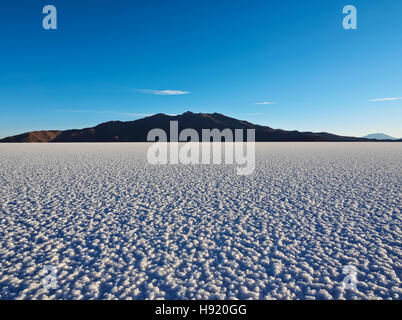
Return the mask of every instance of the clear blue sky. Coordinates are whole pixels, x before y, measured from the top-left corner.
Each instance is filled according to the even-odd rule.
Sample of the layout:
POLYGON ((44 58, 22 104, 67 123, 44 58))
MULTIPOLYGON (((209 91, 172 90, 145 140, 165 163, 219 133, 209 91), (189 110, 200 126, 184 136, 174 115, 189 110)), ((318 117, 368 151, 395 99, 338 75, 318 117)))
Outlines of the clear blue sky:
POLYGON ((373 99, 402 98, 402 0, 325 1, 297 0, 256 1, 252 0, 159 0, 124 1, 20 0, 18 1, 0 1, 0 137, 33 130, 79 128, 90 126, 109 120, 129 120, 155 113, 177 114, 189 110, 196 112, 218 112, 256 123, 289 130, 322 131, 358 136, 376 132, 382 132, 402 138, 402 100, 369 101, 373 99), (58 30, 44 30, 42 26, 42 7, 47 4, 54 4, 58 11, 58 30), (342 8, 349 3, 357 7, 358 30, 344 30, 342 26, 342 8), (181 90, 188 94, 171 94, 181 90), (275 104, 256 104, 271 101, 275 104))

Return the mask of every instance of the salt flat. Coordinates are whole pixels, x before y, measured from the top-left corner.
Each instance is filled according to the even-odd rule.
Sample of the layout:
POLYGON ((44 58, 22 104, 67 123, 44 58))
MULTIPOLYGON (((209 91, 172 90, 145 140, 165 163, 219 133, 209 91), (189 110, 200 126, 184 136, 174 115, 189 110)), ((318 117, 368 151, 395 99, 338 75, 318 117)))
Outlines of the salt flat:
POLYGON ((146 160, 147 144, 124 143, 106 144, 0 144, 0 298, 135 299, 156 298, 177 299, 344 299, 401 299, 402 249, 401 215, 402 181, 402 143, 257 143, 256 168, 252 176, 236 176, 235 165, 149 165, 146 160), (353 264, 357 269, 357 291, 342 288, 342 268, 353 264), (57 267, 58 288, 46 290, 42 286, 45 264, 57 267))

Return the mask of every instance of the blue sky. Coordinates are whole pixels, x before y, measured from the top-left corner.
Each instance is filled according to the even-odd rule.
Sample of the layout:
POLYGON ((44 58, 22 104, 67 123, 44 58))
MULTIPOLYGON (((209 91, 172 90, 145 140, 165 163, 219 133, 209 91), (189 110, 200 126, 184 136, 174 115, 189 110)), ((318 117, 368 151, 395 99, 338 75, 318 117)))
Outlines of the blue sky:
POLYGON ((91 126, 110 120, 131 120, 155 113, 177 114, 189 110, 196 112, 219 112, 227 115, 276 128, 307 131, 325 131, 339 134, 361 136, 369 133, 382 132, 402 138, 402 71, 402 0, 316 1, 193 0, 91 1, 53 0, 43 1, 0 1, 0 137, 33 130, 79 128, 91 126), (44 30, 42 26, 42 7, 48 4, 56 5, 58 13, 58 30, 44 30), (350 3, 357 7, 358 30, 344 30, 342 8, 350 3))

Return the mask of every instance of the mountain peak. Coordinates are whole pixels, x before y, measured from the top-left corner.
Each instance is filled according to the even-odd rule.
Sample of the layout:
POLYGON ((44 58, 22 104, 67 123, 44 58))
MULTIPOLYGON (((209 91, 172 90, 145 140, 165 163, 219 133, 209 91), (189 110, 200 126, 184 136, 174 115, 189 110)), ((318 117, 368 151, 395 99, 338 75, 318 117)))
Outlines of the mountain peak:
POLYGON ((383 133, 372 133, 374 134, 369 134, 363 137, 364 138, 370 139, 383 140, 397 140, 397 138, 395 138, 383 133))

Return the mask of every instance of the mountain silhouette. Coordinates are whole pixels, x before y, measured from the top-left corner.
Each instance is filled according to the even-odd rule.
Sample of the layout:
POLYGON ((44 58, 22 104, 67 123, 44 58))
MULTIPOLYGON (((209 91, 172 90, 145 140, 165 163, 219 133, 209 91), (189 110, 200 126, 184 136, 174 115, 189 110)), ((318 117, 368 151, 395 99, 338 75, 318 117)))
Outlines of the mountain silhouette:
MULTIPOLYGON (((113 121, 102 123, 94 127, 81 129, 37 131, 29 132, 1 139, 0 142, 146 142, 148 132, 155 128, 163 129, 167 134, 169 140, 170 128, 170 121, 178 121, 179 132, 184 129, 189 128, 195 129, 201 138, 202 129, 217 129, 222 130, 227 128, 232 130, 237 129, 255 129, 255 137, 257 142, 282 141, 374 141, 369 139, 353 137, 341 136, 324 132, 315 133, 311 132, 287 131, 254 124, 247 121, 239 120, 217 113, 208 114, 206 113, 193 113, 189 111, 179 115, 173 116, 160 113, 137 120, 124 122, 120 121, 113 121)), ((246 139, 246 133, 244 133, 244 139, 246 139)))
POLYGON ((370 139, 383 140, 397 140, 399 139, 395 138, 383 133, 372 133, 374 134, 369 134, 363 137, 364 138, 370 139))

